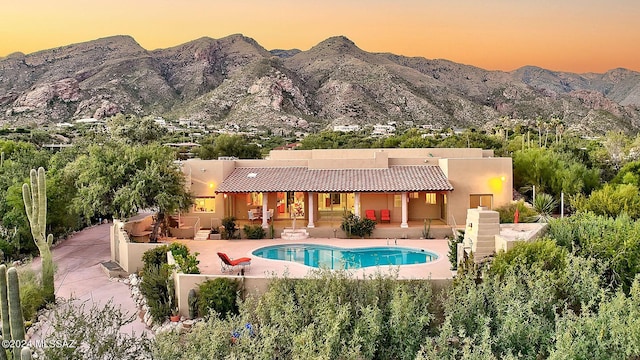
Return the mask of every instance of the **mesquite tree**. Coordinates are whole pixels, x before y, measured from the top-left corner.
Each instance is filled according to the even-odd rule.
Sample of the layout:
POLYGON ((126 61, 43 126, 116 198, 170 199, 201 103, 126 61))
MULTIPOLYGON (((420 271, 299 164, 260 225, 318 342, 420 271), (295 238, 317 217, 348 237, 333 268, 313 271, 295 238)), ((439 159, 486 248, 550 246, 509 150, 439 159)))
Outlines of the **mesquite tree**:
POLYGON ((27 184, 23 184, 22 191, 25 208, 30 225, 32 235, 40 253, 42 266, 42 284, 46 302, 52 302, 55 300, 54 289, 54 268, 51 250, 51 246, 53 242, 53 234, 46 235, 46 220, 47 210, 46 183, 45 170, 41 166, 38 170, 32 169, 30 173, 30 179, 31 187, 27 184))

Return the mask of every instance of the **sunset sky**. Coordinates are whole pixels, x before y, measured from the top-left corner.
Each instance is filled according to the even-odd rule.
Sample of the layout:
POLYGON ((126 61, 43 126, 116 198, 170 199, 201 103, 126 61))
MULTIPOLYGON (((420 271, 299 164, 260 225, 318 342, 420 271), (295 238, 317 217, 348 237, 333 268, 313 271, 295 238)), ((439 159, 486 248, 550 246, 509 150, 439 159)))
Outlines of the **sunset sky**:
POLYGON ((554 70, 578 72, 600 72, 619 67, 640 71, 640 1, 636 0, 384 0, 329 0, 317 1, 295 0, 239 0, 227 1, 203 0, 125 0, 95 1, 63 0, 2 0, 0 28, 0 57, 17 51, 28 53, 112 35, 129 34, 147 49, 166 48, 205 36, 219 38, 236 33, 241 33, 254 39, 268 50, 296 48, 306 50, 330 36, 343 35, 351 39, 361 49, 372 52, 390 52, 402 55, 445 59, 493 70, 512 70, 525 65, 534 65, 554 70))

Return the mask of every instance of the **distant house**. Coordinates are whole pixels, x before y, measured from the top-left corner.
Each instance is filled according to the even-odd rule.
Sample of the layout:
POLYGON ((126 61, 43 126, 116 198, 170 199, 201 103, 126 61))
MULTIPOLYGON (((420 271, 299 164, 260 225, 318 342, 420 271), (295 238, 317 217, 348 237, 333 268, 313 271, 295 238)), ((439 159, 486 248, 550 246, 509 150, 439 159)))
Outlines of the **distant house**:
MULTIPOLYGON (((232 216, 241 221, 248 220, 248 212, 258 209, 266 214, 273 210, 273 221, 293 219, 291 209, 294 204, 302 214, 297 220, 308 228, 336 228, 336 221, 347 211, 363 217, 366 210, 373 210, 379 220, 381 210, 390 210, 390 228, 413 228, 420 232, 426 218, 441 226, 464 225, 468 209, 482 206, 490 209, 512 202, 512 158, 493 157, 493 151, 473 148, 396 149, 272 150, 267 159, 206 160, 192 159, 182 162, 183 170, 190 178, 190 190, 199 205, 184 216, 199 217, 201 224, 210 224, 212 220, 232 216)), ((263 218, 263 226, 268 226, 267 219, 263 218)))
POLYGON ((387 125, 375 124, 373 130, 371 134, 373 136, 384 136, 394 134, 397 128, 393 125, 387 125))
POLYGON ((355 132, 360 130, 360 126, 358 125, 337 125, 333 126, 333 131, 336 132, 355 132))
POLYGON ((302 144, 298 142, 294 143, 285 144, 285 145, 274 148, 274 150, 292 150, 296 148, 301 146, 302 144))
POLYGON ((93 124, 104 123, 104 121, 93 118, 82 118, 84 119, 79 119, 75 121, 76 123, 81 124, 93 124))

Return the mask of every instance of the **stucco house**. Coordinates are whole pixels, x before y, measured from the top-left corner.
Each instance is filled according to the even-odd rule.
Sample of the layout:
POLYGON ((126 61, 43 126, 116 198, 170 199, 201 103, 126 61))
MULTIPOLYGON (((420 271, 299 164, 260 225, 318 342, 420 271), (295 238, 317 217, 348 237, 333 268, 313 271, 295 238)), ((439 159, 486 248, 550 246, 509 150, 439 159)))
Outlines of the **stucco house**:
POLYGON ((464 227, 467 209, 482 206, 491 209, 512 202, 512 158, 494 157, 493 151, 474 148, 417 148, 412 149, 359 149, 273 150, 266 159, 253 160, 228 158, 219 160, 190 159, 182 163, 188 186, 195 197, 195 204, 189 213, 180 215, 198 219, 200 228, 208 228, 224 217, 233 216, 240 221, 250 221, 268 227, 270 222, 285 224, 295 218, 299 227, 305 227, 313 234, 314 229, 333 228, 347 210, 363 217, 373 215, 382 227, 389 229, 422 229, 425 219, 435 226, 447 227, 456 226, 464 227), (380 217, 386 214, 390 215, 387 220, 380 217))

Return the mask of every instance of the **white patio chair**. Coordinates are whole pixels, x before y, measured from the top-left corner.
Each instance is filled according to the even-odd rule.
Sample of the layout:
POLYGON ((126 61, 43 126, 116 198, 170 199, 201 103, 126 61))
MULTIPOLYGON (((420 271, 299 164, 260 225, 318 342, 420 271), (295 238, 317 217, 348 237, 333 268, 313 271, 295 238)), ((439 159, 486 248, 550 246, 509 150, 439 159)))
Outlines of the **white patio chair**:
POLYGON ((248 218, 252 224, 254 220, 258 220, 259 218, 255 213, 253 210, 249 210, 248 213, 248 218))

